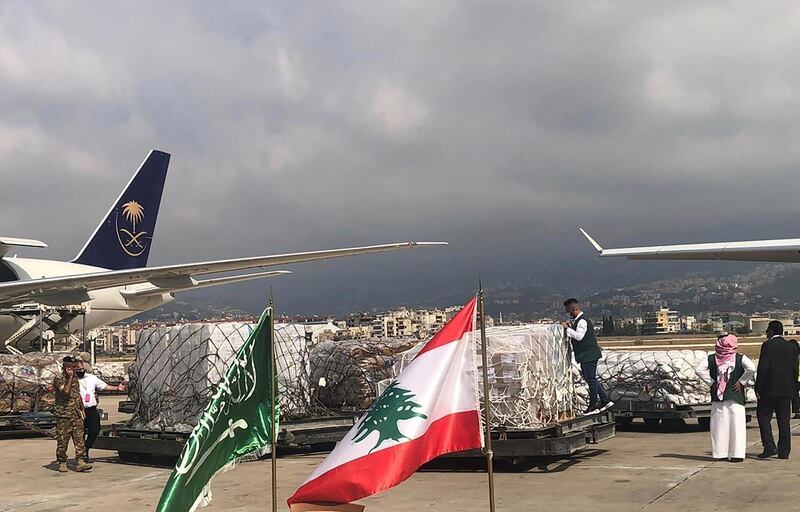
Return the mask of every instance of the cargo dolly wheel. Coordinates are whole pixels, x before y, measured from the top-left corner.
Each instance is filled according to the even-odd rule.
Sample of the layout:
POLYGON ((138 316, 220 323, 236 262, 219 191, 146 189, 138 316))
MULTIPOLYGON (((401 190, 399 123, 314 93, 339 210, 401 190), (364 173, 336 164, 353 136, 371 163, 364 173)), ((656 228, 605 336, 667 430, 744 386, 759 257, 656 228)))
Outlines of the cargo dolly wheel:
POLYGON ((118 455, 121 460, 125 462, 134 463, 140 463, 143 459, 142 455, 136 452, 124 451, 118 451, 118 455))
POLYGON ((657 429, 660 423, 660 418, 656 418, 644 417, 643 420, 646 427, 653 430, 657 429))
POLYGON ((682 432, 686 430, 686 421, 682 418, 666 418, 662 420, 662 424, 670 431, 675 432, 682 432))
POLYGON ((615 419, 617 426, 621 428, 626 428, 624 429, 630 428, 634 420, 634 418, 629 416, 617 416, 615 419))

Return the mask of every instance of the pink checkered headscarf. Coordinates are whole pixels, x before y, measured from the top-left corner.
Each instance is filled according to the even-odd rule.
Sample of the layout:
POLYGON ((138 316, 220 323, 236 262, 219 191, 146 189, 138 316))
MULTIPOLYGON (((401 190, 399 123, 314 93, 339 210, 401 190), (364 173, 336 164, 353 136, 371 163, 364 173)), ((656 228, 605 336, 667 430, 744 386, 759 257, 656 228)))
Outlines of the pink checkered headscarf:
POLYGON ((718 397, 721 401, 728 384, 729 376, 734 366, 738 343, 737 337, 731 334, 727 334, 718 337, 715 346, 715 358, 717 369, 717 386, 716 391, 718 397))

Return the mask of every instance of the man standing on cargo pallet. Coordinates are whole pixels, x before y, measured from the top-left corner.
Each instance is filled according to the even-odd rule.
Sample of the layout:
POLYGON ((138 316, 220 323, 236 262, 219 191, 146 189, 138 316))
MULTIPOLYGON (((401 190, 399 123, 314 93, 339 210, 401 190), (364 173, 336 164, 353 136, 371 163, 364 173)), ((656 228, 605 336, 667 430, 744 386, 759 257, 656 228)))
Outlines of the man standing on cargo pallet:
POLYGON ((76 472, 90 471, 93 467, 85 462, 84 429, 84 412, 80 394, 80 388, 76 373, 76 369, 79 363, 72 356, 67 356, 63 358, 63 373, 55 377, 53 384, 55 397, 54 414, 56 418, 56 432, 57 450, 56 454, 59 472, 67 472, 67 450, 70 437, 75 448, 76 462, 76 472))
MULTIPOLYGON (((76 370, 76 375, 79 381, 80 391, 85 415, 84 425, 86 430, 85 449, 85 457, 87 462, 91 462, 88 451, 92 448, 101 428, 101 420, 97 407, 98 403, 97 392, 109 388, 109 385, 93 374, 86 372, 86 362, 80 362, 79 366, 76 370)), ((119 391, 124 391, 124 385, 120 384, 112 389, 119 391)))
POLYGON ((791 448, 791 436, 790 421, 792 397, 798 392, 798 359, 800 348, 795 340, 788 341, 783 337, 784 327, 780 321, 770 321, 765 332, 767 339, 762 345, 757 369, 755 389, 758 398, 757 415, 763 448, 759 458, 768 458, 777 454, 780 459, 788 459, 791 448), (771 422, 774 413, 778 425, 779 437, 777 447, 772 433, 771 422))
POLYGON ((570 340, 576 362, 580 364, 581 374, 586 382, 589 389, 589 403, 584 415, 593 414, 610 409, 614 404, 608 397, 606 392, 597 379, 597 366, 602 353, 597 341, 593 324, 584 314, 577 299, 570 298, 563 302, 566 312, 572 317, 572 322, 561 322, 570 340))

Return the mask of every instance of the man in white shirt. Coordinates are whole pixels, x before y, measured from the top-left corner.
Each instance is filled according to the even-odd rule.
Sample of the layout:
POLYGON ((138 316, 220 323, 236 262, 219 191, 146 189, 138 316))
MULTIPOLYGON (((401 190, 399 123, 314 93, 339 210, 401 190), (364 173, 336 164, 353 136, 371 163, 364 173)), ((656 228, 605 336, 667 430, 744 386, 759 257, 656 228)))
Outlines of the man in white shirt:
POLYGON ((602 354, 595 335, 593 323, 583 312, 577 299, 570 298, 563 302, 566 311, 573 320, 569 322, 562 322, 566 335, 570 340, 575 361, 580 365, 580 372, 587 384, 589 395, 589 400, 587 408, 584 412, 585 416, 610 409, 615 404, 610 399, 597 378, 597 366, 602 354))
MULTIPOLYGON (((80 388, 81 400, 83 404, 85 413, 84 424, 86 432, 85 449, 86 451, 85 456, 88 461, 89 457, 89 449, 91 449, 100 431, 101 423, 100 416, 97 410, 98 399, 97 396, 97 391, 101 391, 109 388, 110 386, 96 376, 90 373, 86 373, 86 363, 84 362, 76 373, 80 388)), ((124 391, 124 384, 120 384, 115 388, 119 391, 124 391)))

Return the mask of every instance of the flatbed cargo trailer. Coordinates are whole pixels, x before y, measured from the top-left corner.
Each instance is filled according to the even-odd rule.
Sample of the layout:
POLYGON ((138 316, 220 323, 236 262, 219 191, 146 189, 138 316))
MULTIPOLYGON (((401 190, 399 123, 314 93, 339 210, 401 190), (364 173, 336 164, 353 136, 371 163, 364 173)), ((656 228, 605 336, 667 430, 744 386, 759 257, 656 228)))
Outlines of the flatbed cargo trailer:
POLYGON ((125 383, 121 381, 117 383, 108 383, 110 387, 104 390, 98 390, 96 395, 105 396, 112 396, 127 395, 129 389, 121 390, 117 389, 118 383, 125 383))
MULTIPOLYGON (((38 434, 52 437, 55 433, 56 419, 51 410, 34 412, 0 413, 0 435, 21 434, 38 434)), ((109 416, 99 408, 98 411, 102 420, 106 420, 109 416)))
POLYGON ((38 412, 0 413, 0 433, 5 434, 29 434, 33 433, 45 435, 52 435, 55 429, 56 419, 50 411, 42 411, 38 412))
MULTIPOLYGON (((647 427, 654 428, 661 424, 672 430, 680 430, 686 427, 686 419, 696 419, 701 428, 708 429, 710 424, 711 404, 696 404, 678 405, 665 401, 656 401, 620 400, 615 403, 613 410, 617 424, 622 427, 629 427, 636 418, 642 419, 647 427)), ((750 402, 745 405, 748 423, 756 415, 756 404, 750 402)))
MULTIPOLYGON (((492 431, 492 448, 495 460, 508 469, 522 471, 535 467, 546 470, 548 461, 573 455, 589 446, 606 440, 615 436, 615 423, 613 414, 607 411, 562 421, 552 426, 539 429, 511 429, 499 428, 492 431)), ((439 467, 448 460, 459 459, 485 459, 485 455, 478 449, 444 455, 433 462, 430 467, 439 467)))
POLYGON ((134 414, 136 411, 136 406, 135 402, 131 401, 123 400, 118 403, 118 412, 126 414, 134 414))
MULTIPOLYGON (((513 469, 521 469, 541 464, 541 458, 569 456, 587 447, 615 436, 615 426, 613 414, 605 412, 572 419, 541 429, 522 430, 498 428, 493 433, 493 447, 496 459, 507 460, 513 469)), ((188 433, 131 429, 118 424, 102 431, 95 444, 95 448, 117 451, 121 459, 128 461, 143 461, 153 457, 178 457, 188 437, 188 433)), ((342 439, 358 420, 358 416, 339 416, 282 422, 278 436, 278 454, 301 450, 326 451, 332 449, 336 442, 342 439)), ((469 451, 443 456, 443 460, 450 458, 469 458, 482 457, 479 451, 469 451)))
MULTIPOLYGON (((164 431, 128 428, 123 425, 114 425, 102 430, 95 443, 95 448, 117 451, 121 459, 130 461, 141 460, 148 457, 178 457, 189 436, 189 432, 164 431)), ((305 449, 329 449, 351 429, 357 419, 355 416, 336 416, 338 417, 318 418, 281 422, 278 437, 278 450, 305 449)))

